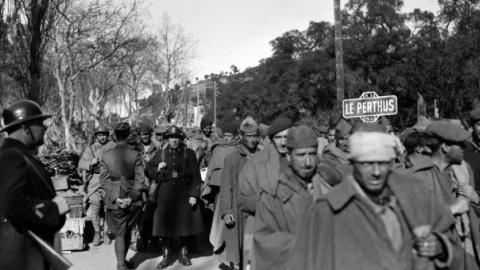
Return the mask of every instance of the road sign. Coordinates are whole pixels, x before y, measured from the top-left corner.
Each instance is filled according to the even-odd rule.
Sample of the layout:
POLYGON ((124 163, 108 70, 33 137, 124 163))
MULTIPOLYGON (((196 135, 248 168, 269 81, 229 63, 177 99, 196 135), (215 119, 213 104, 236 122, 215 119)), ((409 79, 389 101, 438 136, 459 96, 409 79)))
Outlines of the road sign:
POLYGON ((377 121, 380 116, 392 115, 396 115, 398 111, 397 97, 392 95, 390 96, 379 96, 374 92, 365 92, 357 99, 351 99, 343 100, 342 105, 342 113, 344 118, 361 118, 365 122, 373 122, 377 121))

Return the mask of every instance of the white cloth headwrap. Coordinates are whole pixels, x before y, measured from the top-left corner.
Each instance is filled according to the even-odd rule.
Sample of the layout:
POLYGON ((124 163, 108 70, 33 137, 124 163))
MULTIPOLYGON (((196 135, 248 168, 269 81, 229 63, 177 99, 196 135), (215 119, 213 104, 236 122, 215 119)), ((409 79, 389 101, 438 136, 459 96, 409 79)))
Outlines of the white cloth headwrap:
POLYGON ((391 161, 404 151, 404 147, 401 143, 398 137, 386 133, 378 132, 354 132, 349 138, 349 154, 348 156, 349 160, 364 162, 378 162, 391 161))

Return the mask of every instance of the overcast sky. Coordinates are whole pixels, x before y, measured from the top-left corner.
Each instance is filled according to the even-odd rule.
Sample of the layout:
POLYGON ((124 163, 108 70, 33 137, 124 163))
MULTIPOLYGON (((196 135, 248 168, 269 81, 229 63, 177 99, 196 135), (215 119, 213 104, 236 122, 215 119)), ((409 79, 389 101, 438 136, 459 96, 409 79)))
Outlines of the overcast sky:
MULTIPOLYGON (((271 56, 272 51, 269 42, 283 33, 293 29, 304 30, 308 27, 310 21, 328 21, 333 22, 333 0, 151 0, 152 6, 150 11, 154 17, 159 17, 165 12, 169 14, 173 22, 182 26, 186 32, 192 34, 198 42, 197 51, 198 57, 193 66, 194 77, 203 78, 204 74, 216 73, 223 71, 230 71, 230 67, 233 63, 242 71, 247 67, 257 66, 259 60, 271 56)), ((424 9, 436 12, 438 8, 437 0, 404 0, 404 11, 410 11, 416 8, 424 9)), ((343 7, 347 0, 342 0, 343 7)))

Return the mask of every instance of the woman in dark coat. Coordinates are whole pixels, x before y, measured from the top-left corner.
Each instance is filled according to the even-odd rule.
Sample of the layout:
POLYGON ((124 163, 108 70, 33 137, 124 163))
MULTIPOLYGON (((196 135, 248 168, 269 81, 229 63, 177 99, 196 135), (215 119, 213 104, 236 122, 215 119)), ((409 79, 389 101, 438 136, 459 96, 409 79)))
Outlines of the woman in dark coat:
POLYGON ((146 172, 150 179, 154 179, 154 183, 152 187, 153 198, 156 196, 156 207, 153 218, 153 236, 158 236, 162 238, 163 244, 163 259, 158 266, 159 269, 167 268, 170 262, 171 248, 172 238, 179 237, 181 249, 179 255, 179 262, 185 265, 191 265, 191 260, 186 256, 188 252, 186 240, 188 236, 199 234, 205 231, 200 207, 198 203, 200 199, 201 187, 201 177, 195 154, 191 149, 186 148, 182 141, 184 137, 182 132, 177 126, 172 126, 167 131, 165 136, 168 141, 168 146, 164 149, 157 151, 154 157, 148 163, 146 167, 146 172))

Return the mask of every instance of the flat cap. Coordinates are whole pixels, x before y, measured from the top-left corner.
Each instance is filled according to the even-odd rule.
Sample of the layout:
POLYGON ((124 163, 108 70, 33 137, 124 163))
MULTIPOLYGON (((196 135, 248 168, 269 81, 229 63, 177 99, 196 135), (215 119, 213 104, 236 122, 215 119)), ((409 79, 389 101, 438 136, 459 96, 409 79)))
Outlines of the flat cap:
POLYGON ((236 124, 234 123, 228 123, 224 124, 221 128, 221 129, 223 132, 223 134, 227 133, 236 134, 238 130, 238 128, 236 124))
POLYGON ((476 121, 480 120, 480 107, 475 109, 470 112, 470 117, 472 121, 476 121))
POLYGON ((119 123, 114 126, 114 130, 117 131, 130 131, 130 124, 127 122, 123 122, 119 123))
POLYGON ((141 126, 138 130, 139 134, 150 134, 151 132, 151 128, 148 126, 145 125, 141 126))
POLYGON ((471 133, 464 129, 459 125, 451 122, 447 120, 441 120, 435 121, 430 123, 426 128, 426 133, 430 135, 434 136, 442 140, 450 142, 463 142, 469 139, 471 135, 471 133))
POLYGON ((260 123, 258 129, 260 136, 267 136, 268 132, 268 128, 270 127, 264 124, 260 123))
POLYGON ((336 132, 335 136, 337 140, 338 139, 345 137, 348 133, 349 134, 352 129, 352 126, 343 119, 341 119, 337 125, 336 128, 336 132))
POLYGON ((305 125, 300 125, 302 126, 297 126, 292 128, 288 131, 287 138, 286 146, 289 148, 296 148, 317 147, 318 145, 318 141, 315 133, 312 129, 305 125))
POLYGON ((277 118, 277 119, 273 121, 270 125, 268 129, 267 135, 270 136, 272 136, 289 128, 293 126, 293 123, 291 119, 287 118, 277 118))
POLYGON ((242 121, 242 122, 240 126, 240 131, 244 133, 247 133, 258 132, 259 127, 255 120, 252 117, 248 116, 242 121))
POLYGON ((163 126, 156 126, 153 131, 154 131, 155 134, 162 134, 166 133, 167 129, 167 127, 163 126))

